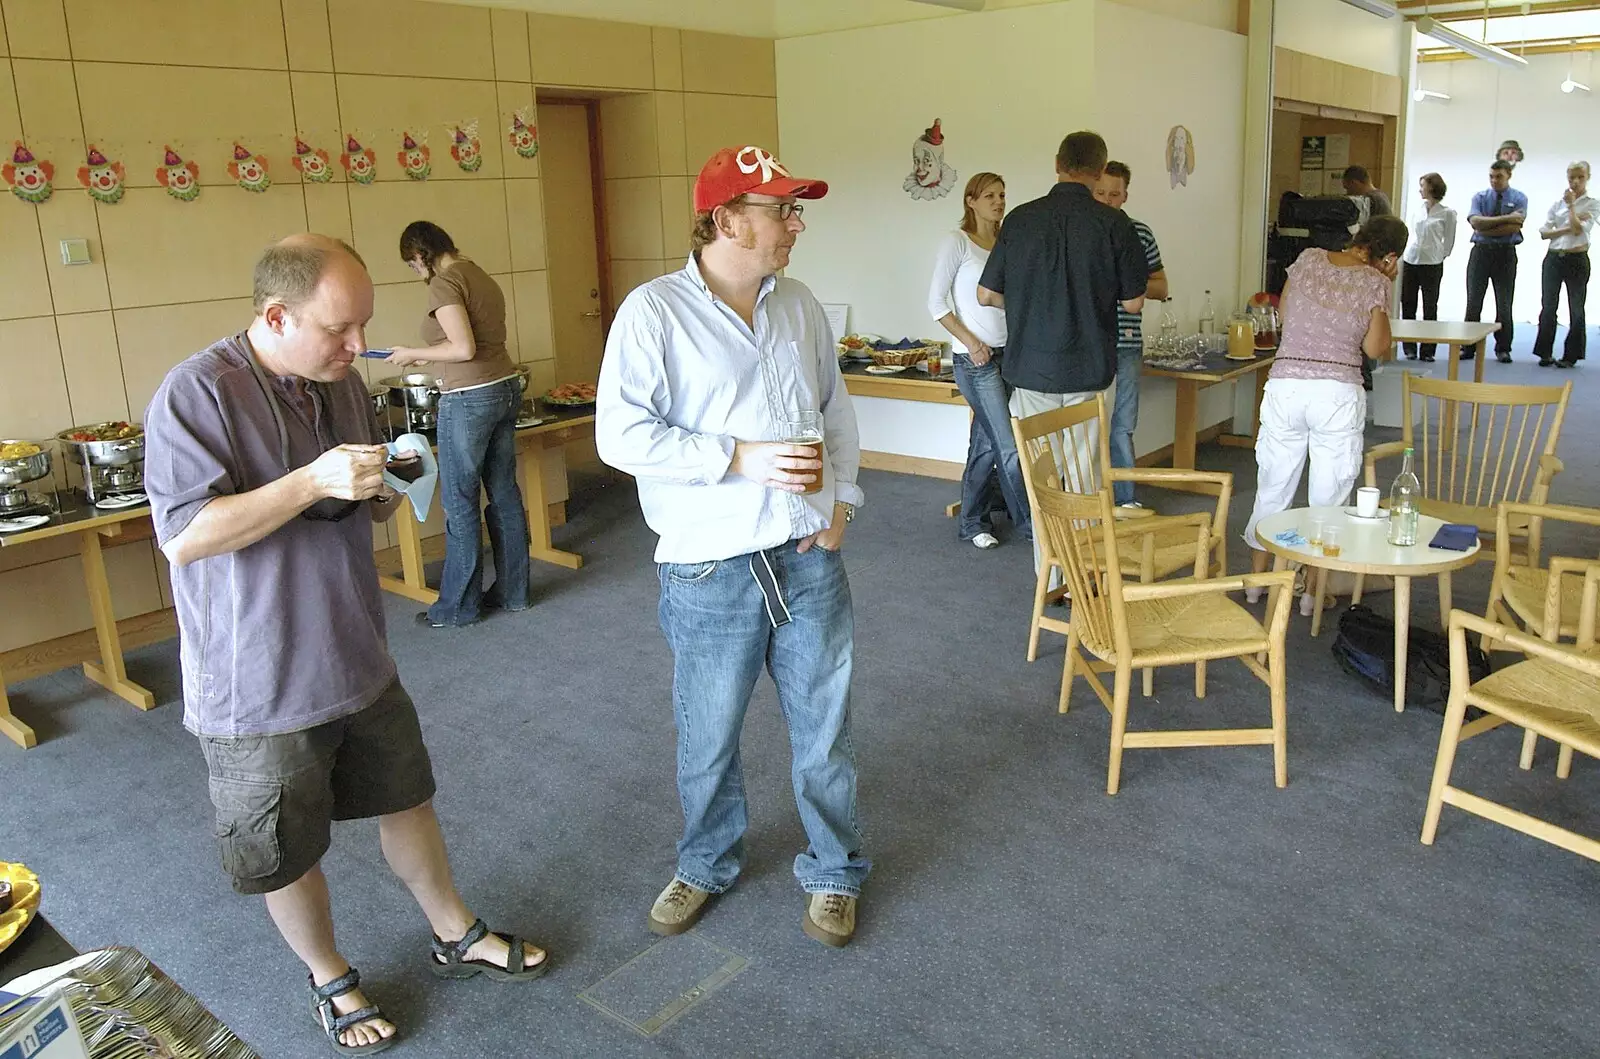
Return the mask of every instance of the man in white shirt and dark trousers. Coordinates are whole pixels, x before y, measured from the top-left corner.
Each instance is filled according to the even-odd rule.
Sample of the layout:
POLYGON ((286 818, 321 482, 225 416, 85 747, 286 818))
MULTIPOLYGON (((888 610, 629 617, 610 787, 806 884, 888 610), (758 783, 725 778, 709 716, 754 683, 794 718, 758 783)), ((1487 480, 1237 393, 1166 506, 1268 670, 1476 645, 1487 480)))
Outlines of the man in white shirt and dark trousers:
POLYGON ((1540 366, 1574 367, 1585 357, 1586 327, 1585 305, 1587 285, 1590 275, 1589 246, 1599 204, 1586 193, 1591 170, 1588 161, 1571 163, 1567 170, 1568 188, 1561 198, 1550 208, 1545 226, 1540 231, 1541 237, 1551 242, 1542 269, 1542 305, 1534 351, 1540 366), (1560 291, 1564 284, 1567 290, 1569 309, 1569 326, 1562 359, 1555 362, 1553 354, 1560 291))
POLYGON ((870 868, 856 821, 856 771, 848 721, 854 632, 851 598, 840 551, 846 526, 861 501, 857 425, 823 307, 801 282, 779 276, 804 225, 798 200, 822 198, 826 182, 793 178, 768 151, 749 146, 722 149, 705 164, 696 182, 692 253, 684 268, 636 288, 621 304, 609 335, 598 386, 596 440, 601 459, 636 478, 645 520, 659 536, 660 624, 674 656, 673 699, 678 735, 677 784, 685 819, 675 875, 649 911, 650 930, 672 936, 693 927, 710 897, 731 888, 740 871, 747 820, 739 738, 751 694, 764 664, 773 678, 792 744, 792 785, 809 844, 793 866, 807 897, 802 923, 806 935, 838 948, 854 937, 857 899, 870 868), (821 452, 789 441, 787 422, 807 414, 820 418, 821 452))

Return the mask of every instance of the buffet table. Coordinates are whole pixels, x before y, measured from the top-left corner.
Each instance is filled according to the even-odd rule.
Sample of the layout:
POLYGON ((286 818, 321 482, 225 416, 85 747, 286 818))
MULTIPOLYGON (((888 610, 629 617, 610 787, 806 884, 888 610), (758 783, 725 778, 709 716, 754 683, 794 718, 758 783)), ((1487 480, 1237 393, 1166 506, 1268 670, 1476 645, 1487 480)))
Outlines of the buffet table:
POLYGON ((1206 388, 1255 373, 1255 422, 1259 423, 1259 412, 1270 367, 1276 355, 1270 353, 1245 361, 1230 360, 1221 354, 1209 354, 1198 367, 1182 370, 1158 367, 1146 361, 1141 376, 1173 379, 1177 385, 1172 467, 1176 469, 1194 469, 1199 429, 1198 419, 1199 393, 1206 388))
MULTIPOLYGON (((51 515, 51 522, 30 530, 0 535, 0 547, 10 548, 65 535, 76 536, 83 567, 84 580, 99 645, 100 663, 84 662, 84 676, 144 711, 154 707, 153 693, 128 679, 103 556, 101 538, 145 539, 153 534, 147 503, 119 510, 105 510, 86 505, 80 508, 51 515)), ((37 744, 33 730, 12 715, 4 687, 4 676, 0 673, 0 732, 25 749, 37 744)))
MULTIPOLYGON (((551 513, 544 481, 542 453, 546 449, 593 436, 595 417, 593 406, 566 407, 547 405, 540 401, 536 406, 541 421, 535 425, 517 430, 519 476, 530 534, 529 554, 531 558, 573 569, 581 568, 583 560, 579 554, 553 548, 551 513)), ((401 576, 381 575, 380 584, 384 589, 429 606, 438 599, 438 592, 426 584, 421 527, 407 503, 394 519, 401 563, 401 576)))

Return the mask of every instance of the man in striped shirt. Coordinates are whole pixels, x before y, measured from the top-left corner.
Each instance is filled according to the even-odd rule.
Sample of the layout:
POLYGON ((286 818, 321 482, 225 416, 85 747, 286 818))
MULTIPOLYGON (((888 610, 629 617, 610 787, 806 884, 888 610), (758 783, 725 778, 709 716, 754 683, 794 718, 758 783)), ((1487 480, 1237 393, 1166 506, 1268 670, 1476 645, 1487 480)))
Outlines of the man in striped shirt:
MULTIPOLYGON (((1133 434, 1137 423, 1143 350, 1141 314, 1129 312, 1118 305, 1116 390, 1110 429, 1110 448, 1113 468, 1131 468, 1134 464, 1133 434)), ((1146 298, 1163 301, 1168 297, 1168 284, 1156 239, 1148 225, 1130 217, 1143 251, 1148 271, 1146 298)), ((1112 160, 1108 162, 1094 190, 1095 199, 1116 209, 1122 209, 1128 198, 1131 170, 1124 162, 1112 160)), ((1120 506, 1138 507, 1132 482, 1114 482, 1114 499, 1120 506)))

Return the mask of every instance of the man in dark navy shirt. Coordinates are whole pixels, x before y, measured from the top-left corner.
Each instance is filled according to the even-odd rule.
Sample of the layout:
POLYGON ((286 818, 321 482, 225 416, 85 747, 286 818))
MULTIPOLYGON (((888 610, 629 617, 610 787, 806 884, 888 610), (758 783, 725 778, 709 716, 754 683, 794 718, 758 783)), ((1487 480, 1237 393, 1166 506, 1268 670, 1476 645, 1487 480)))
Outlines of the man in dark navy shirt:
MULTIPOLYGON (((1020 418, 1090 400, 1113 383, 1117 366, 1118 305, 1132 314, 1142 310, 1149 273, 1145 252, 1131 220, 1121 211, 1094 200, 1093 191, 1108 160, 1107 143, 1093 131, 1068 134, 1058 150, 1055 164, 1058 183, 1044 196, 1017 207, 1006 217, 977 289, 980 303, 1005 308, 1008 334, 1002 377, 1014 388, 1010 411, 1020 418)), ((1098 467, 1065 470, 1069 487, 1079 492, 1100 487, 1098 467)), ((1099 452, 1097 424, 1091 424, 1086 453, 1099 452)))
MULTIPOLYGON (((1501 327, 1494 337, 1495 356, 1502 362, 1510 362, 1513 332, 1513 303, 1517 264, 1517 246, 1523 241, 1522 228, 1527 216, 1528 201, 1523 193, 1509 186, 1513 167, 1509 161, 1498 159, 1491 164, 1489 175, 1490 187, 1473 195, 1468 221, 1473 230, 1471 251, 1467 267, 1467 304, 1465 318, 1468 322, 1479 322, 1488 287, 1492 284, 1496 303, 1496 318, 1501 327)), ((1476 345, 1462 347, 1461 360, 1476 357, 1476 345)))

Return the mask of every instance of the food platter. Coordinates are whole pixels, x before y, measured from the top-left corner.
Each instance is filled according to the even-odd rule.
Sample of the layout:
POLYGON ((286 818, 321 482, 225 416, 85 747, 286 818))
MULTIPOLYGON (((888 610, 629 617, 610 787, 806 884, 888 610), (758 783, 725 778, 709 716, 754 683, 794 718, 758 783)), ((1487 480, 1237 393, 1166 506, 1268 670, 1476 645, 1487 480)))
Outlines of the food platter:
POLYGON ((908 365, 880 365, 872 364, 864 368, 864 371, 870 374, 881 375, 893 374, 905 371, 908 365))
POLYGON ((37 876, 23 865, 19 863, 0 862, 0 882, 9 883, 11 888, 11 907, 0 914, 0 951, 4 950, 18 937, 31 921, 39 905, 40 888, 37 876))
POLYGON ((543 395, 543 400, 548 404, 566 407, 579 407, 592 405, 596 402, 597 394, 595 385, 588 383, 568 383, 555 388, 543 395))

